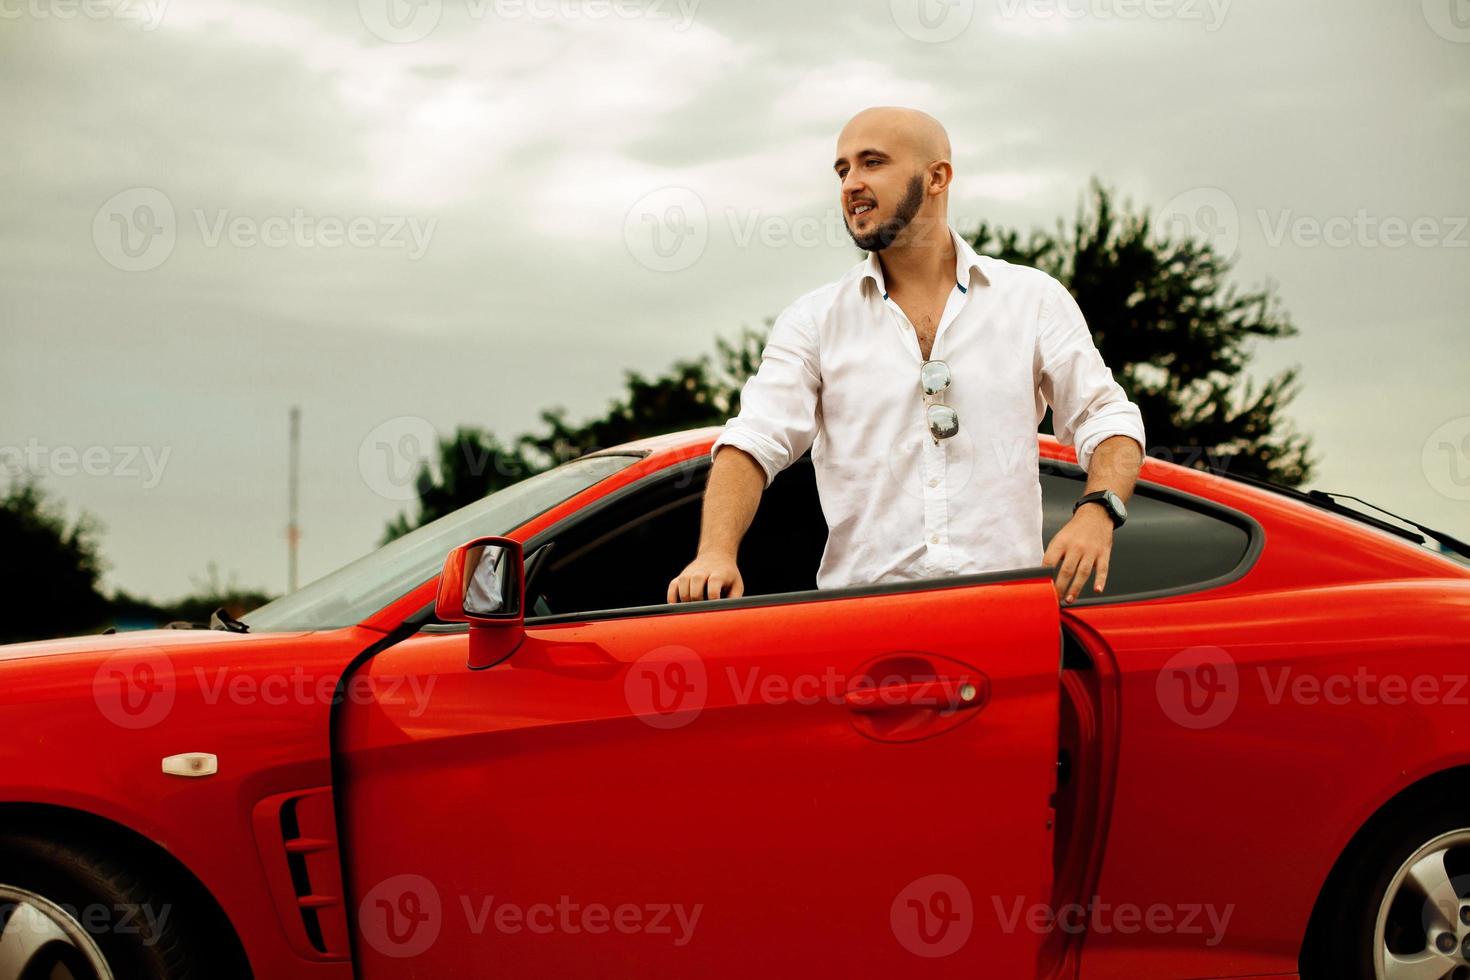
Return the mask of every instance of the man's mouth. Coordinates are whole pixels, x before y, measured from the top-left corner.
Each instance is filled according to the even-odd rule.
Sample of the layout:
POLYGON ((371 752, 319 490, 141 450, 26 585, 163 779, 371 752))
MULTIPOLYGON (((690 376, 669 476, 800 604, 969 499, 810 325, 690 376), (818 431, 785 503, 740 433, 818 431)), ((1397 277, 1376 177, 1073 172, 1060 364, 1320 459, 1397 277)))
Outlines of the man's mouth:
POLYGON ((859 217, 874 210, 876 205, 871 202, 858 202, 850 206, 850 213, 854 218, 859 217))

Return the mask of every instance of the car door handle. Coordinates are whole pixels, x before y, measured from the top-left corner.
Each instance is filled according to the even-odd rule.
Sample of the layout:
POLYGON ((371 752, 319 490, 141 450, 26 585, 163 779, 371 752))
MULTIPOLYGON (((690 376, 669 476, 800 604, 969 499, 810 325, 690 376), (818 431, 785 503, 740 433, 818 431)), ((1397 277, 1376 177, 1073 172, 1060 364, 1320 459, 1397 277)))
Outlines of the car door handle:
POLYGON ((981 675, 973 678, 944 676, 938 676, 931 678, 853 687, 843 694, 843 700, 851 711, 862 713, 928 708, 944 712, 981 707, 988 698, 989 681, 981 675))

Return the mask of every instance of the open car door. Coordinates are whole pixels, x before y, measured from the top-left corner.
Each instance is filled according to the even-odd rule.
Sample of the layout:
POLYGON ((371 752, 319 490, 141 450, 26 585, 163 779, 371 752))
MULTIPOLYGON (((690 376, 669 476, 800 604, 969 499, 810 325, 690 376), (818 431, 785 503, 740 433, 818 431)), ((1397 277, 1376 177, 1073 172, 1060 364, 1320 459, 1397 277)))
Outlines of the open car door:
POLYGON ((598 975, 1034 976, 1044 935, 1030 928, 1032 906, 1050 901, 1052 817, 1058 742, 1059 612, 1047 569, 851 589, 820 591, 530 619, 515 653, 489 669, 468 670, 468 631, 418 634, 368 660, 348 685, 337 734, 339 807, 359 975, 367 978, 598 975), (393 691, 410 677, 427 699, 393 691))

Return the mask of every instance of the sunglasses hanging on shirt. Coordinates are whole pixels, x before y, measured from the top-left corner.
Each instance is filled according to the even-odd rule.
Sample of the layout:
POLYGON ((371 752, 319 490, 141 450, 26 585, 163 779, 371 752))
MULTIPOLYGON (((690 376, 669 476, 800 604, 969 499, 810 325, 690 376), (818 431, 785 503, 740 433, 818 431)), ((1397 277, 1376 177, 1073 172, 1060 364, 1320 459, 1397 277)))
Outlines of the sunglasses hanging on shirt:
POLYGON ((941 440, 954 436, 959 431, 959 419, 954 409, 937 401, 949 387, 951 383, 950 368, 944 360, 933 359, 922 362, 920 370, 920 379, 928 428, 936 444, 941 440))

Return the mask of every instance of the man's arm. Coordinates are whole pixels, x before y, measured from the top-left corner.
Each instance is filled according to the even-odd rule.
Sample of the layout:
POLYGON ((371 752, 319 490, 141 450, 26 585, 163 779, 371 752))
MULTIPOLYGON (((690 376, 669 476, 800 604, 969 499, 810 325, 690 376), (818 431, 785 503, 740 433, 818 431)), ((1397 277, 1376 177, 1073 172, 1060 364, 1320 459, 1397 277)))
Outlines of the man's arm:
POLYGON ((704 496, 700 541, 696 558, 669 584, 667 601, 671 603, 726 597, 735 598, 743 595, 744 587, 736 562, 739 545, 755 514, 765 486, 765 472, 753 457, 742 450, 731 446, 716 454, 704 496))
MULTIPOLYGON (((1052 540, 1043 558, 1043 565, 1059 568, 1056 580, 1057 593, 1068 605, 1075 600, 1091 575, 1096 571, 1095 592, 1102 593, 1106 585, 1114 532, 1112 519, 1101 503, 1090 503, 1082 506, 1052 540)), ((1106 438, 1093 453, 1085 493, 1111 489, 1126 503, 1133 491, 1141 465, 1142 452, 1133 438, 1119 435, 1106 438)))
POLYGON ((739 416, 730 420, 712 448, 713 462, 705 493, 700 542, 695 559, 668 586, 668 602, 720 598, 727 588, 731 597, 742 596, 744 586, 735 563, 739 545, 756 512, 762 492, 781 470, 805 453, 815 439, 820 385, 816 325, 798 302, 776 318, 757 373, 743 386, 739 416))
MULTIPOLYGON (((1126 502, 1132 494, 1142 462, 1145 438, 1140 412, 1127 398, 1096 348, 1082 314, 1073 297, 1060 283, 1052 282, 1053 293, 1044 307, 1038 335, 1042 393, 1052 407, 1055 432, 1063 445, 1075 445, 1079 463, 1088 473, 1086 493, 1110 489, 1126 502)), ((1055 589, 1065 603, 1073 602, 1096 570, 1095 592, 1102 592, 1106 584, 1114 530, 1111 518, 1100 503, 1081 506, 1045 549, 1043 564, 1058 569, 1055 589)))

